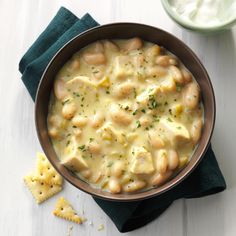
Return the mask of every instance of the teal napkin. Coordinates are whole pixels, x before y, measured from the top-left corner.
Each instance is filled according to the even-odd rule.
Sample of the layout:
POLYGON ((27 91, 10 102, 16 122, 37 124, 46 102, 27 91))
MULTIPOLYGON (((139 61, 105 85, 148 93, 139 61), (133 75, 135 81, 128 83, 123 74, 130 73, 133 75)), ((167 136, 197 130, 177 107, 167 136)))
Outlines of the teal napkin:
MULTIPOLYGON (((201 162, 191 175, 181 183, 167 192, 159 196, 146 200, 126 203, 106 201, 98 198, 93 198, 97 203, 112 220, 115 224, 120 232, 126 232, 136 229, 145 225, 157 217, 171 205, 174 200, 181 198, 196 198, 220 192, 226 188, 226 184, 218 165, 214 154, 210 145, 203 159, 201 162)), ((22 74, 22 80, 31 96, 34 101, 37 89, 41 77, 48 63, 58 50, 67 42, 75 36, 83 31, 98 25, 98 23, 88 14, 79 19, 67 9, 62 7, 44 31, 32 45, 22 58, 19 64, 19 69, 22 74)))

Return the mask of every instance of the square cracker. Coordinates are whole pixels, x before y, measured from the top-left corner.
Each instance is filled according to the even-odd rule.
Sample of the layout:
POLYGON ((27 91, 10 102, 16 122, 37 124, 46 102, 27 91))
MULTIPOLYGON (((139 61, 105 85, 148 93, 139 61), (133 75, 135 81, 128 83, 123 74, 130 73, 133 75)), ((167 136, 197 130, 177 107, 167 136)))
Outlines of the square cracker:
POLYGON ((48 160, 46 156, 42 153, 37 153, 37 168, 35 176, 35 180, 43 181, 44 182, 50 185, 51 183, 59 185, 63 185, 62 184, 63 179, 62 178, 59 174, 54 168, 48 160))
POLYGON ((54 215, 61 218, 71 221, 75 222, 75 223, 79 224, 83 223, 83 219, 79 217, 68 201, 65 198, 61 197, 57 200, 55 208, 53 212, 54 215))
POLYGON ((41 180, 36 180, 34 174, 30 174, 24 177, 24 181, 28 188, 31 192, 35 199, 38 204, 42 203, 42 202, 51 197, 57 193, 61 191, 62 187, 56 184, 53 184, 53 183, 49 185, 43 181, 41 180))

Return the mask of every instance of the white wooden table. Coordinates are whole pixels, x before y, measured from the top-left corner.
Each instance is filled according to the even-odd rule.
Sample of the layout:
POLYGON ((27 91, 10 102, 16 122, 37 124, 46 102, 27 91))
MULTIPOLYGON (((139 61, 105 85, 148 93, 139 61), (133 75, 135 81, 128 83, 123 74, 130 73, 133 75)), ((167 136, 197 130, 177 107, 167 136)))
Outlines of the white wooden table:
POLYGON ((47 25, 60 7, 65 5, 79 17, 88 12, 101 24, 113 22, 126 21, 138 22, 153 25, 165 29, 180 38, 196 52, 209 72, 216 93, 217 111, 217 120, 212 142, 215 151, 221 168, 225 176, 228 186, 225 192, 200 199, 184 200, 178 200, 165 212, 157 219, 148 225, 138 230, 125 234, 139 236, 147 235, 182 236, 232 236, 236 235, 236 158, 235 154, 236 148, 236 92, 236 29, 219 35, 205 36, 188 32, 180 28, 167 16, 158 0, 150 0, 146 1, 138 0, 60 0, 56 1, 36 0, 0 0, 0 107, 2 108, 0 122, 0 209, 0 236, 13 235, 26 236, 30 235, 37 236, 68 235, 68 230, 72 225, 71 235, 104 235, 111 236, 120 235, 113 223, 96 204, 90 196, 78 190, 66 182, 63 192, 38 206, 23 183, 22 177, 35 167, 35 157, 36 151, 41 150, 36 134, 34 120, 34 104, 20 79, 20 74, 18 70, 18 62, 23 54, 47 25), (88 219, 88 222, 81 226, 56 218, 51 214, 58 196, 63 196, 70 200, 78 212, 83 212, 88 219), (99 224, 104 224, 104 230, 97 231, 99 224), (93 226, 88 225, 89 221, 93 221, 93 226))

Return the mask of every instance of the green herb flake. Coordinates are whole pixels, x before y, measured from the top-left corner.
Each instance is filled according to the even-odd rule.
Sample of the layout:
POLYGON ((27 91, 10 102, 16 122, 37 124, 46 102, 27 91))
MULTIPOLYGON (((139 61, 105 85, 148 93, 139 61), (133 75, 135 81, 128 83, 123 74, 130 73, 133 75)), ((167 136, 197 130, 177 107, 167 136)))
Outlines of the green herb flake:
POLYGON ((132 114, 132 115, 136 115, 138 110, 135 110, 132 114))
POLYGON ((173 120, 169 117, 166 119, 170 122, 173 122, 173 120))
POLYGON ((62 105, 64 105, 70 101, 70 99, 68 99, 64 101, 63 100, 62 105))
POLYGON ((108 162, 107 167, 111 167, 114 163, 113 161, 109 161, 109 164, 108 162))
POLYGON ((129 108, 129 106, 126 106, 124 109, 127 111, 129 108))
POLYGON ((77 148, 81 150, 81 151, 85 151, 85 147, 87 146, 84 145, 82 145, 77 148))
POLYGON ((89 138, 89 142, 95 141, 94 140, 94 138, 89 138))
POLYGON ((137 128, 141 127, 140 121, 138 121, 140 120, 136 121, 137 128))
POLYGON ((182 88, 182 85, 178 84, 176 84, 176 90, 177 92, 181 92, 182 88))
POLYGON ((142 109, 141 111, 142 113, 146 113, 145 109, 142 109))
POLYGON ((181 129, 181 126, 179 126, 175 128, 180 129, 181 129))
POLYGON ((70 140, 68 140, 66 144, 67 147, 70 143, 70 140))
POLYGON ((73 92, 73 95, 77 97, 80 97, 80 94, 76 92, 73 92))

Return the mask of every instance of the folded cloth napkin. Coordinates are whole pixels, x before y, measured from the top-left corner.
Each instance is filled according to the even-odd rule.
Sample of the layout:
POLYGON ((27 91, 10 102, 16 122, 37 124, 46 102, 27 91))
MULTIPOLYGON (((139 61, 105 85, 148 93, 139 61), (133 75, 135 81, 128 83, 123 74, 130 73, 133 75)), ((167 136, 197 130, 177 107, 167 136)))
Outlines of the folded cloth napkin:
MULTIPOLYGON (((114 202, 102 200, 103 199, 94 198, 97 203, 113 221, 120 232, 125 232, 133 230, 143 226, 159 216, 164 211, 169 207, 174 200, 181 198, 194 198, 201 197, 222 191, 226 188, 226 184, 218 165, 214 154, 210 146, 203 159, 201 162, 191 175, 181 183, 167 192, 159 196, 147 200, 123 203, 121 202, 114 202)), ((50 60, 63 45, 78 34, 90 28, 97 26, 99 24, 88 14, 79 19, 69 11, 62 7, 44 31, 33 44, 20 61, 19 69, 22 74, 22 79, 33 100, 34 100, 39 82, 45 68, 50 60)))

